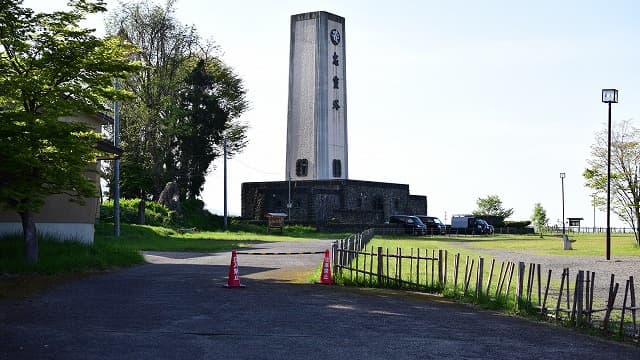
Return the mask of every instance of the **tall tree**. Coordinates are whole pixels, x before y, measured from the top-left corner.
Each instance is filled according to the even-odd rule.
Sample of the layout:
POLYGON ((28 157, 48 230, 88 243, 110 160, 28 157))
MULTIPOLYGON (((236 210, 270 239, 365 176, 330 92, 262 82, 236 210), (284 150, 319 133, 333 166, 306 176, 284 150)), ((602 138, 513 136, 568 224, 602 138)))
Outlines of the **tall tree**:
POLYGON ((125 154, 122 160, 122 194, 127 197, 157 200, 167 182, 178 181, 182 198, 194 198, 200 194, 206 174, 213 159, 220 155, 221 131, 227 135, 232 153, 242 150, 246 143, 246 126, 239 122, 238 118, 246 109, 245 91, 239 77, 225 64, 215 56, 217 48, 208 42, 202 41, 194 27, 182 25, 175 17, 173 8, 176 1, 168 1, 164 7, 147 2, 125 3, 111 14, 107 26, 110 33, 119 34, 141 48, 136 56, 146 67, 138 76, 131 76, 122 86, 136 94, 136 100, 122 106, 121 139, 125 154))
POLYGON ((546 211, 539 202, 534 205, 533 215, 531 219, 535 229, 539 232, 541 239, 543 236, 543 232, 544 228, 548 225, 548 220, 546 211))
POLYGON ((115 90, 112 85, 113 78, 122 77, 139 68, 126 59, 133 48, 113 38, 99 39, 92 34, 94 30, 80 27, 79 23, 87 14, 105 11, 104 2, 84 0, 70 1, 71 10, 51 13, 36 13, 22 6, 22 0, 1 0, 0 7, 0 133, 3 137, 0 141, 0 205, 19 214, 22 222, 27 263, 35 263, 38 259, 38 247, 36 229, 33 214, 41 208, 47 196, 55 194, 68 194, 71 200, 82 202, 83 198, 95 195, 96 185, 84 176, 97 156, 96 141, 100 136, 79 123, 58 121, 60 117, 94 113, 104 110, 105 100, 124 99, 126 92, 115 90))
MULTIPOLYGON (((637 244, 640 246, 640 237, 638 231, 640 220, 640 129, 636 128, 630 120, 623 120, 612 124, 611 151, 611 209, 617 216, 628 224, 633 230, 637 244)), ((596 202, 602 210, 606 205, 608 149, 608 132, 606 128, 596 134, 595 141, 591 148, 591 156, 587 161, 588 166, 583 173, 587 186, 596 190, 596 202)))
POLYGON ((512 208, 507 209, 503 207, 501 199, 498 195, 490 195, 483 198, 477 198, 477 205, 478 209, 473 212, 474 215, 482 215, 497 216, 505 218, 509 217, 514 213, 512 208))
POLYGON ((234 116, 238 116, 245 108, 244 92, 239 79, 230 69, 217 59, 207 61, 200 59, 185 80, 185 86, 180 95, 180 102, 179 107, 183 114, 178 120, 176 125, 177 155, 176 170, 177 180, 183 198, 194 199, 199 196, 203 188, 206 175, 212 162, 222 153, 223 137, 227 137, 228 142, 227 153, 231 155, 241 150, 245 145, 245 125, 234 121, 234 116))
POLYGON ((139 198, 143 201, 157 198, 167 182, 171 180, 175 162, 172 150, 175 146, 174 122, 176 118, 175 103, 182 82, 188 72, 186 68, 190 57, 199 49, 199 37, 194 28, 181 25, 175 17, 173 11, 174 1, 168 1, 164 7, 145 2, 124 3, 110 14, 107 24, 107 31, 112 34, 121 36, 139 47, 139 51, 135 54, 135 59, 141 62, 144 66, 143 70, 125 80, 121 86, 135 94, 135 100, 123 104, 121 108, 121 145, 126 150, 121 162, 122 171, 121 175, 122 183, 121 193, 124 197, 139 198))

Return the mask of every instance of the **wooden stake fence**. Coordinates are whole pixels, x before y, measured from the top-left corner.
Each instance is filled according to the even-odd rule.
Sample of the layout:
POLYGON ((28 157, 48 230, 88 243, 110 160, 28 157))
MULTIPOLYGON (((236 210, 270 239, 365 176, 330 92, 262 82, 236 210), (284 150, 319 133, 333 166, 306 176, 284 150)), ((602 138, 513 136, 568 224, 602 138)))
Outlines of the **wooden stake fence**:
POLYGON ((570 268, 564 268, 559 279, 559 288, 555 290, 551 288, 552 280, 552 269, 547 270, 546 281, 543 281, 541 265, 532 263, 528 264, 502 261, 498 271, 495 259, 491 259, 488 274, 485 274, 485 258, 479 257, 474 274, 475 260, 467 256, 465 260, 464 269, 461 268, 461 254, 453 254, 453 269, 448 268, 448 251, 440 249, 410 249, 403 254, 403 248, 396 248, 394 253, 390 253, 389 249, 366 247, 373 236, 373 231, 367 231, 336 242, 333 249, 334 273, 345 281, 345 271, 350 272, 346 278, 353 283, 368 286, 405 288, 438 291, 449 289, 463 297, 471 297, 474 302, 484 298, 490 301, 507 301, 511 292, 514 272, 516 276, 514 304, 519 311, 534 311, 544 316, 549 316, 559 321, 569 322, 575 326, 601 327, 605 333, 611 332, 613 318, 618 321, 617 332, 622 336, 640 337, 636 315, 638 309, 635 296, 634 277, 626 278, 623 298, 616 307, 616 298, 620 285, 615 280, 615 275, 611 273, 607 302, 602 299, 594 301, 595 272, 579 270, 575 275, 572 293, 571 288, 570 268), (552 296, 555 303, 552 308, 546 307, 552 296), (604 313, 602 320, 597 320, 593 314, 604 313), (447 282, 450 269, 453 276, 452 283, 447 282), (604 308, 594 308, 594 304, 605 304, 604 308), (619 317, 612 317, 613 312, 619 312, 619 317))

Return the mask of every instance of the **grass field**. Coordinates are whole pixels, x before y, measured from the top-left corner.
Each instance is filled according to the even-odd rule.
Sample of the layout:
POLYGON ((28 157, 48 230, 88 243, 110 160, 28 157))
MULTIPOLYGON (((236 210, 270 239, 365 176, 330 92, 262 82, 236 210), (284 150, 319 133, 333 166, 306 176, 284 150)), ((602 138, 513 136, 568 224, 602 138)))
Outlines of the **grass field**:
POLYGON ((319 233, 308 227, 286 227, 284 233, 266 234, 243 231, 194 232, 180 234, 174 230, 161 227, 121 224, 121 237, 113 237, 113 224, 96 224, 95 242, 91 245, 85 245, 74 242, 61 242, 51 238, 44 237, 39 240, 39 262, 35 265, 25 265, 23 243, 21 236, 12 236, 0 240, 0 273, 11 274, 52 274, 100 271, 116 267, 123 267, 143 263, 142 251, 179 251, 212 252, 243 248, 253 243, 272 241, 303 241, 307 239, 334 238, 339 235, 319 233))
MULTIPOLYGON (((570 238, 575 240, 572 245, 574 250, 568 251, 563 250, 561 237, 553 235, 545 235, 543 239, 536 235, 504 235, 500 234, 492 236, 453 236, 431 237, 413 237, 375 236, 373 242, 379 246, 410 248, 439 248, 462 253, 481 254, 483 249, 492 249, 515 250, 522 252, 541 255, 588 256, 596 256, 605 254, 605 234, 583 234, 569 234, 570 238)), ((636 246, 633 234, 611 234, 611 254, 618 256, 640 256, 640 247, 636 246)))
MULTIPOLYGON (((515 250, 540 255, 590 256, 596 256, 605 254, 605 234, 594 234, 582 233, 580 234, 569 234, 569 238, 575 240, 572 245, 574 250, 566 251, 562 249, 562 241, 560 236, 550 235, 546 235, 543 239, 536 235, 497 235, 489 237, 481 237, 469 239, 454 239, 457 241, 462 241, 479 250, 484 249, 496 249, 515 250)), ((611 254, 619 256, 640 256, 640 248, 636 246, 635 240, 633 234, 612 234, 611 239, 611 254)))
MULTIPOLYGON (((571 238, 577 240, 573 243, 574 251, 563 251, 561 237, 548 235, 541 239, 538 235, 517 235, 417 237, 375 236, 367 246, 366 253, 375 252, 377 247, 383 247, 383 254, 390 253, 389 264, 384 263, 383 272, 394 278, 398 268, 401 272, 402 279, 416 281, 416 260, 403 259, 402 264, 397 264, 394 255, 401 251, 402 256, 417 255, 420 248, 422 258, 433 251, 448 250, 447 286, 443 289, 437 284, 425 283, 424 274, 420 283, 434 291, 458 298, 465 298, 463 291, 463 274, 467 266, 471 267, 471 262, 475 261, 468 292, 473 293, 475 289, 475 276, 480 256, 485 259, 483 275, 486 288, 490 270, 490 261, 494 256, 490 254, 490 250, 499 249, 539 255, 592 256, 599 258, 604 255, 604 234, 571 234, 571 238), (460 253, 460 261, 457 287, 453 286, 454 273, 453 256, 460 253)), ((633 235, 627 234, 613 234, 611 244, 612 254, 616 256, 640 256, 640 248, 636 247, 633 235)), ((339 281, 356 284, 377 286, 375 278, 371 279, 361 274, 353 276, 349 271, 339 281)), ((491 302, 485 301, 486 306, 513 307, 513 296, 508 299, 495 299, 491 302)), ((497 289, 497 278, 502 262, 496 262, 489 294, 495 294, 497 289)), ((370 256, 359 255, 358 266, 366 272, 372 265, 370 256)), ((554 274, 550 284, 552 288, 559 288, 559 274, 554 274)), ((426 266, 428 272, 432 271, 430 262, 422 260, 421 269, 426 266)), ((515 294, 515 276, 509 290, 511 294, 515 294)), ((533 302, 537 301, 537 294, 532 294, 533 302)), ((435 269, 435 278, 437 283, 437 263, 435 269)), ((550 295, 549 301, 553 301, 553 295, 550 295)))

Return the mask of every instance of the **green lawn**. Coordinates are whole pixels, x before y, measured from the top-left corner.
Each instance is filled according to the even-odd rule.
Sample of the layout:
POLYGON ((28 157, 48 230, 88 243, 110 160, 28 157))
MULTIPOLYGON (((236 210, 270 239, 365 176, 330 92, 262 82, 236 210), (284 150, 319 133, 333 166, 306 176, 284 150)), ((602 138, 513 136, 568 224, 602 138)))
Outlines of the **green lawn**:
MULTIPOLYGON (((605 234, 587 234, 569 234, 570 239, 577 240, 571 244, 574 250, 566 251, 562 249, 562 241, 559 236, 547 235, 542 238, 537 235, 504 235, 500 234, 492 236, 467 236, 419 237, 408 237, 376 236, 373 241, 381 241, 380 246, 411 248, 439 248, 457 252, 482 254, 482 249, 496 249, 513 250, 540 255, 589 256, 601 256, 605 254, 605 234)), ((611 252, 613 256, 640 256, 640 247, 636 246, 633 234, 611 234, 611 252)))
MULTIPOLYGON (((392 256, 389 260, 388 273, 392 278, 396 274, 396 261, 394 256, 400 247, 403 257, 412 254, 416 256, 420 248, 420 256, 424 257, 427 250, 429 257, 434 249, 437 257, 437 250, 448 250, 447 289, 438 289, 436 284, 434 290, 451 294, 455 297, 461 297, 464 273, 467 261, 474 262, 473 274, 475 274, 480 256, 484 258, 484 286, 486 287, 490 272, 491 260, 495 256, 488 254, 490 249, 516 250, 521 252, 544 255, 589 256, 600 257, 604 256, 604 234, 571 234, 570 238, 577 240, 573 243, 574 251, 563 251, 560 237, 548 235, 541 239, 538 235, 510 235, 451 237, 447 236, 437 237, 419 237, 375 236, 367 246, 366 253, 380 246, 385 255, 387 251, 392 256), (453 288, 452 284, 454 277, 454 254, 460 254, 460 261, 457 288, 453 288)), ((633 235, 627 234, 613 234, 611 247, 613 256, 640 256, 640 248, 636 247, 633 235)), ((416 275, 416 260, 403 259, 401 266, 402 279, 415 281, 416 275)), ((497 280, 502 262, 496 262, 494 270, 490 293, 493 297, 497 289, 497 280)), ((369 256, 359 255, 358 266, 363 270, 367 271, 372 264, 369 256)), ((369 278, 361 274, 354 277, 356 283, 365 284, 369 283, 369 278)), ((552 288, 558 288, 560 274, 553 273, 551 283, 552 288)), ((476 275, 472 275, 469 288, 470 292, 474 291, 476 275)), ((426 262, 422 259, 421 266, 421 284, 425 285, 423 271, 426 262)), ((346 282, 352 282, 352 274, 348 271, 342 280, 346 282)), ((515 295, 515 274, 511 284, 510 293, 515 295)), ((386 259, 382 269, 385 274, 387 270, 386 259)), ((428 272, 432 272, 430 262, 427 266, 428 272)), ((532 293, 532 298, 537 302, 537 295, 532 293)), ((549 301, 553 301, 555 295, 549 295, 549 301)), ((435 278, 437 282, 437 264, 435 270, 435 278)), ((543 273, 548 269, 542 269, 543 273)), ((509 302, 514 301, 510 297, 509 302)), ((432 285, 428 282, 427 287, 432 285)))
POLYGON ((233 231, 178 233, 174 230, 161 227, 121 224, 121 237, 113 237, 113 223, 96 224, 95 240, 93 245, 85 245, 74 242, 61 242, 46 237, 39 239, 40 261, 35 265, 31 266, 24 263, 23 239, 19 236, 12 236, 0 239, 0 273, 13 274, 52 274, 88 272, 135 265, 145 262, 140 251, 179 251, 212 252, 243 248, 255 243, 271 241, 303 241, 320 238, 339 238, 344 234, 332 234, 318 233, 307 227, 286 227, 283 234, 275 233, 269 234, 246 231, 233 231))
MULTIPOLYGON (((453 238, 454 241, 460 241, 480 251, 483 249, 496 249, 515 250, 540 255, 588 256, 599 256, 605 254, 605 235, 601 234, 571 233, 568 238, 576 241, 572 243, 573 250, 569 251, 562 250, 562 241, 560 236, 546 235, 542 238, 537 235, 497 235, 489 237, 453 238)), ((611 254, 614 256, 640 256, 640 248, 636 246, 634 238, 632 234, 612 234, 611 239, 611 254)))

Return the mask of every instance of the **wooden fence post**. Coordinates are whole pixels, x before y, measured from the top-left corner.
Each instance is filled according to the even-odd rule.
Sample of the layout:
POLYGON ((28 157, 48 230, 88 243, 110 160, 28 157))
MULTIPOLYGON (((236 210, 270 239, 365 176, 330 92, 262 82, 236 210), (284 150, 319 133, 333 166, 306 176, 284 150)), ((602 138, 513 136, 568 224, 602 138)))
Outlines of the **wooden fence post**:
POLYGON ((417 251, 416 270, 416 283, 419 288, 420 284, 420 248, 418 248, 417 251))
POLYGON ((559 320, 559 315, 561 303, 561 299, 563 294, 565 277, 567 270, 568 269, 564 268, 563 271, 561 278, 561 282, 560 287, 557 304, 556 309, 556 320, 559 320))
POLYGON ((519 262, 518 265, 517 279, 516 298, 516 308, 519 309, 520 305, 521 300, 522 302, 523 292, 524 279, 525 263, 523 262, 519 262))
POLYGON ((355 269, 356 283, 358 282, 359 276, 359 250, 355 249, 354 248, 355 265, 355 269))
MULTIPOLYGON (((497 300, 501 292, 503 284, 504 284, 504 280, 506 277, 506 272, 507 274, 506 270, 503 276, 503 270, 505 263, 506 262, 502 261, 500 270, 499 277, 497 283, 496 291, 495 296, 497 300)), ((508 262, 507 264, 507 269, 508 267, 508 262)))
POLYGON ((443 285, 446 285, 447 281, 448 265, 448 250, 445 249, 444 252, 444 272, 443 281, 443 285))
POLYGON ((515 267, 515 263, 510 263, 511 266, 510 267, 509 276, 506 289, 505 298, 508 302, 508 298, 510 290, 512 280, 513 276, 514 269, 515 267))
POLYGON ((377 276, 378 286, 382 286, 383 263, 382 252, 382 248, 380 245, 377 249, 377 276))
POLYGON ((457 287, 458 277, 459 266, 459 262, 460 254, 458 253, 454 255, 454 291, 457 287))
POLYGON ((538 290, 537 294, 538 302, 538 306, 542 307, 542 303, 541 284, 541 265, 539 264, 536 265, 537 273, 537 280, 538 290))
POLYGON ((385 255, 386 263, 386 270, 385 279, 385 283, 388 287, 390 281, 389 264, 389 250, 390 249, 386 248, 386 257, 385 255))
POLYGON ((337 241, 334 241, 332 244, 332 260, 331 258, 332 269, 334 276, 335 276, 337 269, 337 265, 336 263, 338 251, 337 249, 338 245, 337 241))
POLYGON ((478 266, 476 284, 476 298, 480 298, 482 294, 483 282, 484 261, 484 257, 479 257, 479 261, 478 266))
POLYGON ((526 302, 527 306, 531 306, 531 298, 534 280, 535 274, 534 269, 535 271, 535 266, 532 262, 531 264, 530 262, 528 270, 527 285, 525 294, 526 296, 526 302))
POLYGON ((464 295, 466 296, 470 282, 473 271, 474 263, 475 259, 471 259, 471 262, 468 274, 466 274, 464 289, 464 295))
POLYGON ((603 331, 608 334, 609 326, 609 322, 611 311, 613 310, 613 306, 617 293, 619 285, 617 282, 614 286, 615 279, 615 275, 611 273, 611 278, 610 282, 609 293, 606 310, 605 315, 603 322, 603 331))
POLYGON ((569 311, 570 307, 570 274, 569 276, 570 269, 568 268, 566 268, 566 278, 567 276, 566 285, 566 289, 567 308, 569 311))
POLYGON ((435 249, 432 249, 431 264, 431 284, 432 288, 434 286, 435 262, 435 249))
POLYGON ((444 267, 443 250, 438 250, 438 285, 443 287, 444 277, 443 271, 444 267))
POLYGON ((595 272, 592 272, 591 275, 590 280, 589 301, 589 311, 587 317, 588 315, 588 322, 591 323, 592 318, 593 304, 594 290, 595 276, 595 272))
POLYGON ((409 273, 409 278, 408 280, 410 285, 412 285, 413 281, 413 248, 411 248, 411 250, 409 258, 410 262, 409 273))
POLYGON ((397 263, 396 268, 398 276, 397 281, 398 287, 401 287, 402 285, 402 248, 398 247, 397 250, 398 257, 397 258, 397 263))
POLYGON ((625 333, 624 332, 624 320, 626 307, 627 303, 627 299, 629 291, 629 281, 627 278, 625 286, 625 291, 623 300, 623 304, 621 312, 620 329, 619 331, 621 336, 624 338, 625 333))
POLYGON ((492 258, 491 263, 489 276, 487 284, 487 288, 486 293, 489 298, 490 296, 490 288, 491 286, 494 269, 495 262, 495 258, 492 258))
POLYGON ((466 295, 467 287, 468 286, 466 286, 469 268, 469 256, 466 257, 465 266, 465 270, 464 275, 462 280, 463 294, 466 295))
POLYGON ((573 302, 572 317, 575 312, 576 320, 576 327, 580 326, 582 322, 583 309, 584 287, 584 271, 580 270, 576 276, 576 283, 574 287, 574 300, 573 302))
POLYGON ((542 302, 541 309, 541 314, 546 313, 546 303, 549 289, 552 272, 552 271, 550 268, 548 271, 548 275, 546 285, 544 294, 544 298, 542 302))
POLYGON ((636 314, 636 303, 634 285, 634 280, 633 276, 629 276, 630 286, 630 296, 632 317, 633 327, 633 335, 635 336, 637 335, 636 314))
POLYGON ((372 286, 373 284, 373 279, 372 281, 373 275, 373 265, 374 255, 373 248, 371 245, 370 249, 370 253, 369 272, 369 285, 372 286))

